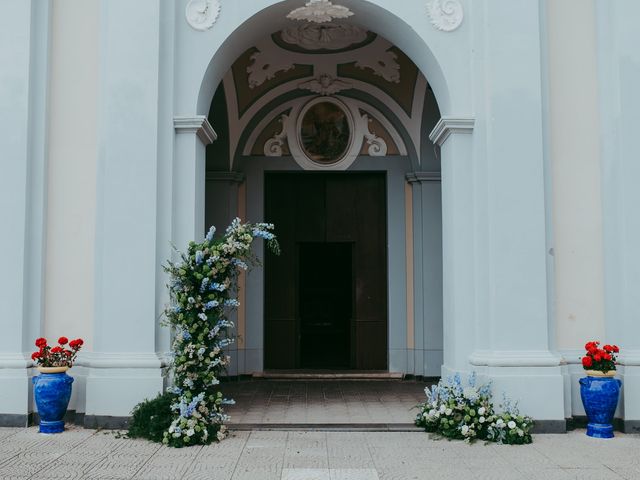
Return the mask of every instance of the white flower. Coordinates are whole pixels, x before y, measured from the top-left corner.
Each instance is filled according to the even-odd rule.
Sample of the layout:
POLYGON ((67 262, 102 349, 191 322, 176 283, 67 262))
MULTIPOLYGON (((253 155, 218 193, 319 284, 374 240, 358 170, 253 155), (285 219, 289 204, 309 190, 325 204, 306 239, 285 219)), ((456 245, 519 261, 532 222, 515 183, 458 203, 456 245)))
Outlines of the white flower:
POLYGON ((518 428, 517 432, 520 437, 522 437, 524 434, 523 430, 519 429, 518 428))
POLYGON ((480 415, 484 415, 485 411, 486 411, 484 407, 480 407, 478 410, 478 414, 480 415))
POLYGON ((464 436, 465 435, 469 432, 469 427, 467 425, 463 425, 461 428, 461 432, 464 436))
POLYGON ((516 423, 512 420, 510 421, 509 421, 507 425, 509 427, 507 428, 514 429, 516 427, 516 423))
POLYGON ((485 418, 484 416, 480 416, 479 421, 480 423, 484 423, 486 419, 485 418))
POLYGON ((428 413, 429 416, 433 416, 436 412, 436 410, 435 409, 431 409, 428 413))
POLYGON ((478 398, 478 394, 477 390, 473 387, 465 387, 463 391, 463 396, 467 399, 473 401, 474 401, 478 398))
POLYGON ((504 422, 500 417, 496 422, 496 426, 499 428, 503 428, 504 426, 504 422))
POLYGON ((441 412, 439 413, 444 413, 446 409, 446 407, 443 403, 440 407, 439 411, 441 412))
POLYGON ((447 416, 451 415, 452 411, 452 409, 448 408, 445 411, 445 412, 447 416))

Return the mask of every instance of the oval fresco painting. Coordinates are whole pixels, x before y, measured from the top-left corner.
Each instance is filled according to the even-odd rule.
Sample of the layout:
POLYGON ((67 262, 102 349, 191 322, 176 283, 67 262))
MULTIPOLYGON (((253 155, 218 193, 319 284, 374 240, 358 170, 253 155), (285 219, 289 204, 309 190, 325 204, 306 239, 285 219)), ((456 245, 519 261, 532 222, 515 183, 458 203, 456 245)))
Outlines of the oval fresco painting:
POLYGON ((339 161, 346 153, 349 147, 351 134, 347 114, 335 103, 328 101, 323 101, 314 104, 305 112, 300 125, 300 142, 305 154, 313 161, 322 164, 330 164, 339 161))

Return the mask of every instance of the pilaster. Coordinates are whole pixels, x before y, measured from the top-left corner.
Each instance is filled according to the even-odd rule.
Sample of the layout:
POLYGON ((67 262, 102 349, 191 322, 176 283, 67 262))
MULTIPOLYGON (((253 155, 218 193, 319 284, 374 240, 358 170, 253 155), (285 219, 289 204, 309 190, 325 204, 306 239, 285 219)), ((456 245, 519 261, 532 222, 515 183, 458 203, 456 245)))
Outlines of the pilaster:
POLYGON ((50 1, 7 0, 0 5, 0 112, 0 148, 3 160, 3 169, 0 178, 0 217, 3 223, 3 234, 0 238, 0 252, 4 273, 0 279, 0 325, 3 340, 0 346, 0 426, 25 426, 27 421, 31 394, 29 353, 34 350, 33 341, 42 331, 44 263, 46 175, 47 109, 50 13, 50 1))
POLYGON ((98 97, 98 166, 96 215, 94 349, 85 361, 90 370, 87 380, 85 424, 91 426, 114 426, 122 422, 136 404, 144 399, 153 397, 163 389, 163 363, 156 351, 156 336, 159 325, 156 310, 156 295, 159 176, 158 170, 159 136, 160 3, 156 0, 141 0, 133 3, 123 0, 110 0, 101 2, 99 55, 101 59, 101 73, 98 97))
POLYGON ((436 377, 440 375, 443 362, 443 336, 442 245, 442 204, 441 173, 437 171, 418 171, 405 174, 412 193, 413 243, 413 261, 414 351, 414 374, 429 377, 436 377))

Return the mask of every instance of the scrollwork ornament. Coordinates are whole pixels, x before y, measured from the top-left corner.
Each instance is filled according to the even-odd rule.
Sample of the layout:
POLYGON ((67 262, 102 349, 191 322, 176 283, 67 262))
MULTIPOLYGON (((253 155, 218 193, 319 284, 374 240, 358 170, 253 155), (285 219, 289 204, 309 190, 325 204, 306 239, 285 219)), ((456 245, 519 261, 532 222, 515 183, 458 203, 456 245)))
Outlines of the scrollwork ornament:
POLYGON ((462 23, 464 14, 462 5, 459 0, 430 0, 427 4, 427 11, 432 25, 439 30, 447 32, 457 29, 462 23))
POLYGON ((216 21, 220 13, 221 5, 219 0, 190 0, 185 9, 185 16, 189 25, 196 30, 200 31, 204 31, 212 27, 216 21))
POLYGON ((363 132, 363 136, 368 146, 367 153, 371 156, 386 156, 387 152, 387 145, 385 141, 370 131, 369 125, 371 121, 367 114, 363 114, 361 118, 364 127, 363 132))
POLYGON ((272 157, 281 157, 283 154, 283 150, 282 148, 287 138, 287 125, 289 118, 287 114, 283 114, 280 119, 282 126, 282 130, 271 138, 265 142, 264 148, 264 152, 265 156, 272 157))

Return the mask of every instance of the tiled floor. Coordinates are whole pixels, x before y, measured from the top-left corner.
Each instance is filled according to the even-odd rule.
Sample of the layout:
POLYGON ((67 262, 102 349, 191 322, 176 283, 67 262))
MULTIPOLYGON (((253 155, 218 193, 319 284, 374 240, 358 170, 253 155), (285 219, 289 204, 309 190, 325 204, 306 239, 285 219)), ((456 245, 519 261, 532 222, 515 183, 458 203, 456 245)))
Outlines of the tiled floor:
POLYGON ((478 442, 472 445, 433 439, 423 432, 352 432, 248 431, 233 432, 229 438, 218 444, 172 449, 141 440, 118 438, 116 432, 88 430, 72 427, 63 434, 48 436, 38 434, 36 427, 26 429, 0 428, 0 479, 135 479, 290 480, 391 480, 470 479, 474 480, 531 479, 558 480, 579 479, 640 480, 640 436, 619 434, 612 440, 597 440, 585 436, 583 431, 576 431, 563 435, 536 435, 531 446, 502 446, 478 442))
POLYGON ((313 380, 252 380, 224 383, 221 388, 225 396, 235 400, 236 404, 227 408, 227 412, 231 415, 230 425, 250 427, 267 424, 275 426, 296 425, 360 426, 379 429, 412 428, 412 423, 417 411, 414 407, 425 399, 424 389, 428 384, 423 382, 392 380, 333 380, 329 381, 313 380))

